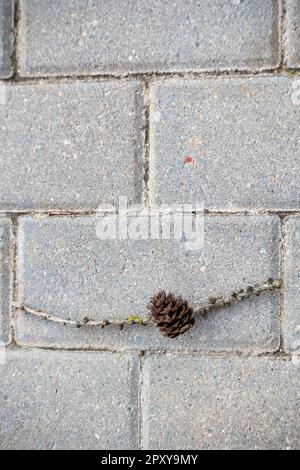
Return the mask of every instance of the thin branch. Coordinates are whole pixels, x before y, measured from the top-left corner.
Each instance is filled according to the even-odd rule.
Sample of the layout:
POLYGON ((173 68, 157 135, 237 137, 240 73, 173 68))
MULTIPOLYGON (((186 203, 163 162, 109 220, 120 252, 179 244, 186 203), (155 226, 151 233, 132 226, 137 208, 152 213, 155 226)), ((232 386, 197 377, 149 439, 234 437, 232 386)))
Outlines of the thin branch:
POLYGON ((86 317, 81 320, 75 320, 65 319, 61 317, 51 314, 46 313, 29 307, 25 305, 22 306, 14 305, 17 309, 24 311, 24 312, 38 317, 43 320, 47 320, 63 325, 71 325, 79 328, 86 325, 91 326, 103 328, 109 325, 114 325, 118 326, 122 329, 125 324, 134 324, 145 325, 149 323, 149 321, 134 316, 130 316, 125 320, 102 320, 98 322, 93 320, 91 320, 86 317))
POLYGON ((262 284, 256 284, 233 292, 229 295, 225 297, 209 297, 207 304, 199 307, 195 307, 193 311, 195 315, 205 315, 212 310, 219 309, 232 304, 236 302, 245 300, 253 296, 258 296, 262 293, 268 291, 272 291, 281 287, 281 280, 274 280, 270 278, 262 284))
MULTIPOLYGON (((219 309, 232 304, 236 302, 245 300, 253 296, 257 296, 266 291, 272 291, 281 287, 281 281, 270 279, 260 284, 256 284, 233 292, 227 296, 209 297, 207 303, 204 305, 193 309, 194 315, 205 315, 211 311, 219 309)), ((134 316, 130 316, 126 319, 106 320, 97 321, 91 320, 86 317, 81 320, 76 320, 64 319, 58 316, 39 311, 25 305, 19 306, 14 303, 14 307, 24 312, 35 316, 41 319, 51 321, 63 325, 71 325, 79 328, 83 326, 91 326, 103 328, 109 325, 115 325, 122 329, 123 329, 124 325, 132 324, 139 325, 147 325, 151 323, 150 320, 134 316)))

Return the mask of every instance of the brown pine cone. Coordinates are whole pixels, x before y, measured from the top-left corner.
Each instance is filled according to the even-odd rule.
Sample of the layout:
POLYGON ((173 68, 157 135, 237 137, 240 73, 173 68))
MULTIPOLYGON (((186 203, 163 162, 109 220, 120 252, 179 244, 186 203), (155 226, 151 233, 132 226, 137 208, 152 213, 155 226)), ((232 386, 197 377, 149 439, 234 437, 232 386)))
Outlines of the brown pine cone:
POLYGON ((149 301, 148 308, 150 311, 150 317, 152 321, 159 329, 163 336, 174 338, 181 334, 185 333, 187 331, 194 325, 193 310, 188 304, 187 300, 183 300, 181 296, 178 297, 171 293, 167 293, 162 290, 156 293, 149 301))

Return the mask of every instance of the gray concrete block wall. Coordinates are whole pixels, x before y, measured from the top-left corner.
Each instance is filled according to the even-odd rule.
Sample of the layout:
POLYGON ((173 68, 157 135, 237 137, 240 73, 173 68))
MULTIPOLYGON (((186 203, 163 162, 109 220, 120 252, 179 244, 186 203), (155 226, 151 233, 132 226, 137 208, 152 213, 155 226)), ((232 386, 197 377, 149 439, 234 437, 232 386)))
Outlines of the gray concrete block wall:
POLYGON ((10 0, 0 0, 0 79, 9 78, 13 73, 13 63, 12 59, 13 51, 13 43, 14 39, 13 32, 14 2, 10 0))
POLYGON ((143 391, 142 393, 144 413, 142 446, 147 449, 254 449, 290 449, 299 447, 299 416, 297 410, 299 406, 299 363, 266 357, 252 358, 229 358, 225 361, 219 357, 173 357, 168 355, 161 357, 152 356, 145 359, 143 391), (177 409, 174 413, 174 402, 177 409))
POLYGON ((104 353, 100 355, 95 353, 53 352, 29 351, 9 351, 6 364, 0 367, 1 384, 0 399, 0 414, 1 418, 0 437, 0 449, 97 449, 101 448, 128 449, 136 448, 138 444, 138 359, 131 355, 104 353), (108 422, 114 423, 113 427, 106 426, 108 422))
POLYGON ((0 118, 0 128, 2 145, 0 175, 1 190, 0 207, 4 210, 47 210, 51 209, 72 210, 81 210, 96 209, 100 203, 117 203, 119 195, 126 196, 129 203, 141 203, 143 181, 142 168, 143 120, 143 99, 140 85, 135 82, 113 83, 71 83, 23 85, 5 85, 5 103, 0 118))
POLYGON ((285 233, 286 252, 285 275, 285 306, 284 329, 284 337, 286 342, 286 346, 289 351, 300 352, 300 217, 292 217, 286 222, 285 233))
POLYGON ((238 68, 254 70, 274 67, 279 63, 278 44, 278 19, 279 9, 277 0, 246 0, 241 3, 218 0, 211 1, 201 0, 178 1, 168 0, 155 0, 150 3, 146 0, 116 1, 92 0, 87 9, 85 0, 76 0, 71 3, 57 0, 21 0, 21 30, 19 54, 20 58, 19 74, 26 76, 77 75, 107 73, 115 74, 158 71, 169 71, 234 69, 238 68))
MULTIPOLYGON (((270 277, 278 278, 280 267, 279 258, 280 222, 278 217, 206 216, 204 222, 205 230, 203 252, 186 250, 182 242, 171 240, 126 240, 122 241, 98 240, 95 236, 98 217, 78 217, 71 219, 58 218, 44 219, 21 218, 19 226, 18 278, 22 279, 18 291, 18 303, 74 321, 88 317, 96 321, 126 318, 130 315, 147 317, 146 306, 151 295, 160 288, 179 292, 195 304, 206 295, 216 293, 223 295, 256 279, 262 281, 270 277)), ((154 349, 164 348, 194 350, 204 349, 219 350, 277 350, 279 343, 279 300, 276 294, 267 295, 234 307, 230 314, 226 309, 199 321, 194 330, 175 340, 165 340, 150 328, 141 327, 139 331, 113 332, 113 326, 94 338, 87 333, 92 327, 85 326, 71 338, 61 330, 61 335, 57 336, 50 331, 41 336, 39 341, 49 346, 54 338, 64 346, 64 340, 75 345, 83 341, 84 336, 89 337, 89 346, 97 347, 148 348, 150 343, 154 349)), ((27 316, 24 325, 21 317, 18 327, 19 340, 35 344, 31 335, 35 335, 34 331, 28 334, 27 316)), ((20 310, 19 316, 24 317, 20 310)))
POLYGON ((286 5, 287 10, 286 23, 285 37, 286 43, 286 63, 288 67, 295 68, 300 68, 300 4, 299 0, 287 0, 286 5))
POLYGON ((291 97, 293 82, 289 77, 249 77, 214 78, 198 80, 173 80, 157 82, 151 87, 151 110, 150 135, 153 142, 151 149, 151 196, 154 202, 162 203, 182 203, 188 201, 203 201, 206 207, 213 210, 266 209, 293 210, 300 208, 299 189, 300 170, 299 161, 299 108, 293 105, 291 97), (190 164, 186 158, 193 159, 190 164))
POLYGON ((65 2, 40 0, 0 1, 0 322, 0 448, 39 449, 164 449, 295 449, 300 447, 299 404, 299 242, 300 94, 298 0, 150 1, 108 2, 65 2), (125 325, 122 331, 112 324, 103 329, 89 325, 78 328, 68 322, 89 318, 95 321, 125 319, 130 315, 145 316, 148 298, 160 287, 182 295, 195 305, 211 294, 224 294, 271 277, 283 280, 282 288, 197 318, 192 330, 174 340, 163 338, 154 326, 125 325), (128 221, 146 214, 152 203, 197 203, 204 208, 204 242, 199 250, 186 250, 186 240, 99 240, 97 226, 121 195, 130 203, 128 221), (23 311, 26 306, 36 314, 23 311))

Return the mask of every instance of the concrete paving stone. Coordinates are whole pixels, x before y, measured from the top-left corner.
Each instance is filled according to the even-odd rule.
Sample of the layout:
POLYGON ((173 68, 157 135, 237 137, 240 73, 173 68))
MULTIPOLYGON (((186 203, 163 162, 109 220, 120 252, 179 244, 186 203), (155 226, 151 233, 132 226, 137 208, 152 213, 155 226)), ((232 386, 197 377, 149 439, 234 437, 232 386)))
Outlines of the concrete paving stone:
POLYGON ((70 2, 62 2, 58 0, 20 0, 21 13, 19 46, 20 74, 27 76, 77 75, 109 73, 121 74, 134 72, 208 70, 215 69, 260 69, 274 67, 279 63, 278 40, 278 0, 225 0, 192 0, 184 1, 164 0, 138 0, 120 1, 90 0, 87 5, 86 0, 77 0, 70 2))
POLYGON ((156 82, 151 89, 151 126, 150 133, 151 149, 150 185, 152 201, 167 204, 197 202, 212 210, 265 209, 290 210, 299 209, 300 151, 299 147, 300 129, 300 118, 299 107, 292 103, 293 79, 285 77, 266 77, 222 78, 208 78, 197 80, 182 80, 178 79, 156 82))
POLYGON ((0 219, 0 347, 2 342, 7 342, 9 339, 9 322, 10 312, 11 290, 11 267, 10 246, 11 234, 10 221, 7 219, 0 219))
POLYGON ((299 397, 300 341, 300 218, 296 213, 300 208, 300 121, 297 73, 269 74, 281 64, 281 54, 287 68, 300 69, 300 0, 125 0, 75 0, 66 3, 59 0, 0 0, 0 449, 173 449, 300 449, 299 397), (128 315, 148 318, 147 302, 159 288, 181 295, 193 305, 202 304, 209 295, 225 295, 239 288, 281 276, 281 246, 284 253, 284 292, 278 289, 197 318, 193 329, 173 340, 162 337, 154 325, 109 326, 105 328, 58 323, 24 312, 24 306, 68 321, 127 319, 128 315), (149 199, 151 204, 197 204, 205 208, 203 243, 195 250, 186 247, 186 233, 179 239, 154 237, 140 241, 144 220, 128 215, 129 239, 99 239, 99 223, 103 228, 104 215, 83 215, 119 202, 120 196, 141 209, 145 180, 145 99, 149 105, 149 199), (17 305, 13 315, 15 347, 9 346, 12 287, 12 230, 9 213, 18 212, 16 276, 17 305), (139 74, 152 73, 147 96, 139 74), (283 223, 271 211, 295 211, 283 223), (12 84, 14 55, 21 80, 12 84), (14 18, 18 20, 18 32, 14 41, 14 18), (283 33, 283 52, 280 45, 279 27, 283 33), (227 76, 225 71, 246 72, 227 76))
POLYGON ((13 73, 12 60, 13 38, 13 12, 14 8, 13 6, 14 2, 10 0, 0 0, 0 79, 9 78, 13 73))
POLYGON ((292 352, 300 352, 300 217, 293 218, 290 218, 286 224, 286 238, 285 236, 286 243, 285 276, 284 282, 285 288, 285 297, 284 333, 285 345, 286 349, 292 352))
POLYGON ((119 196, 127 197, 129 203, 140 202, 142 190, 143 99, 141 89, 137 82, 94 82, 18 85, 5 86, 6 104, 0 107, 0 183, 1 187, 0 210, 77 210, 96 209, 100 203, 117 203, 119 196))
MULTIPOLYGON (((150 297, 157 289, 162 288, 182 295, 193 304, 199 304, 211 293, 226 294, 237 288, 277 276, 279 271, 279 221, 278 217, 234 216, 206 216, 204 222, 204 251, 187 251, 183 242, 171 240, 101 240, 96 238, 97 219, 93 217, 61 218, 36 218, 24 217, 20 219, 18 263, 19 303, 37 310, 57 315, 65 319, 81 320, 86 316, 92 320, 115 319, 126 319, 128 315, 147 316, 146 306, 150 297)), ((20 344, 81 346, 117 348, 126 349, 160 348, 204 350, 273 350, 278 348, 279 340, 278 326, 279 320, 278 292, 266 294, 246 302, 218 312, 198 321, 194 329, 176 340, 163 339, 153 327, 129 327, 121 331, 112 326, 100 331, 97 327, 87 326, 77 330, 73 327, 58 325, 20 313, 18 323, 18 340, 20 344)))
POLYGON ((143 369, 143 382, 142 405, 143 414, 142 435, 142 449, 220 449, 224 450, 231 449, 300 449, 299 400, 299 362, 265 357, 205 357, 168 355, 146 357, 143 369))
POLYGON ((286 28, 284 36, 285 41, 286 55, 286 65, 292 68, 300 68, 300 0, 286 0, 286 28))
POLYGON ((20 351, 8 351, 6 364, 0 367, 0 449, 11 449, 136 449, 138 445, 137 436, 138 422, 137 418, 138 386, 138 358, 130 355, 105 353, 18 350, 20 351))

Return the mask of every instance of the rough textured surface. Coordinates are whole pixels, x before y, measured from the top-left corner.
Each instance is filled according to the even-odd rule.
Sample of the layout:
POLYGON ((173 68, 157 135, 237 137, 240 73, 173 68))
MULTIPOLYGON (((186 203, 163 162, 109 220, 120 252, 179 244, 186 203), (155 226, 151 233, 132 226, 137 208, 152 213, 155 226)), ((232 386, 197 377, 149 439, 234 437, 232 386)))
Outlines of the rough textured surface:
POLYGON ((0 367, 0 378, 1 382, 0 393, 0 449, 7 449, 127 449, 137 448, 137 384, 138 360, 132 356, 106 353, 88 353, 33 351, 8 352, 6 365, 0 367))
POLYGON ((9 220, 0 218, 0 342, 7 342, 9 337, 9 323, 10 301, 11 284, 10 251, 10 236, 11 238, 10 224, 9 220))
POLYGON ((143 447, 147 449, 291 449, 299 448, 300 429, 299 422, 299 363, 268 358, 180 357, 169 356, 163 357, 153 356, 145 359, 143 389, 143 405, 144 417, 142 429, 143 447))
MULTIPOLYGON (((97 239, 95 235, 97 219, 92 217, 37 219, 26 217, 21 219, 19 237, 18 276, 22 281, 19 287, 19 302, 35 309, 75 320, 87 317, 96 320, 125 318, 129 315, 145 316, 148 299, 159 287, 182 295, 195 305, 212 293, 225 294, 236 288, 272 277, 277 277, 279 268, 279 220, 275 217, 251 217, 233 216, 224 218, 215 216, 205 218, 204 251, 186 251, 182 242, 150 240, 106 241, 97 239)), ((188 333, 173 341, 161 338, 158 333, 138 328, 127 333, 115 331, 111 326, 97 335, 88 332, 93 327, 87 327, 77 334, 70 332, 68 327, 60 326, 60 338, 55 339, 57 330, 53 324, 53 331, 45 331, 38 342, 63 342, 66 330, 66 342, 79 344, 85 341, 108 347, 117 344, 123 347, 137 347, 149 344, 154 335, 153 347, 165 346, 182 349, 253 349, 276 348, 278 344, 278 299, 276 294, 267 293, 259 298, 209 316, 188 333)), ((20 341, 34 341, 36 331, 25 322, 24 327, 19 325, 20 341)), ((45 329, 47 321, 38 328, 45 329)))
POLYGON ((289 78, 262 77, 253 78, 223 78, 196 80, 178 80, 156 83, 152 88, 151 99, 151 180, 152 197, 154 201, 166 203, 200 201, 206 207, 217 210, 246 208, 283 209, 299 209, 300 151, 299 147, 300 129, 300 119, 299 108, 291 103, 292 82, 289 78))
POLYGON ((286 55, 286 63, 289 67, 296 68, 300 68, 300 0, 286 0, 286 22, 285 43, 287 52, 286 55))
POLYGON ((9 0, 0 0, 0 78, 9 78, 12 74, 12 62, 11 58, 12 52, 13 36, 12 32, 13 26, 13 1, 9 0))
POLYGON ((285 273, 285 311, 284 324, 285 346, 289 351, 296 351, 300 352, 300 218, 296 217, 288 220, 286 227, 286 250, 285 273))
POLYGON ((171 0, 155 1, 141 0, 118 1, 92 0, 87 4, 85 0, 76 0, 72 2, 62 2, 58 0, 21 0, 20 69, 20 74, 41 76, 67 74, 124 73, 142 71, 170 71, 241 68, 252 69, 267 68, 278 64, 278 0, 213 1, 199 0, 178 1, 171 0))
POLYGON ((96 209, 101 202, 117 202, 119 195, 127 196, 129 202, 140 202, 142 186, 142 131, 143 121, 141 89, 137 83, 81 83, 18 85, 6 87, 6 103, 0 114, 0 183, 1 187, 0 208, 8 210, 87 209, 96 209))
MULTIPOLYGON (((300 449, 299 411, 300 323, 299 313, 300 143, 300 0, 0 0, 0 448, 33 449, 185 449, 300 449), (194 306, 200 306, 209 295, 225 295, 268 278, 284 278, 281 288, 196 318, 195 327, 176 339, 163 338, 153 324, 97 327, 83 321, 84 317, 98 321, 126 320, 127 315, 148 316, 147 301, 160 287, 183 296, 194 306), (204 208, 204 246, 201 219, 198 228, 198 247, 189 241, 186 212, 184 220, 184 234, 179 237, 165 231, 167 218, 145 220, 153 201, 169 205, 182 201, 195 227, 204 208), (104 227, 104 210, 112 212, 106 205, 119 202, 119 196, 126 197, 130 206, 129 237, 104 239, 113 225, 104 227), (60 323, 27 313, 24 306, 63 318, 60 323), (139 239, 154 229, 150 240, 139 239)), ((175 206, 177 234, 182 207, 175 206)))

